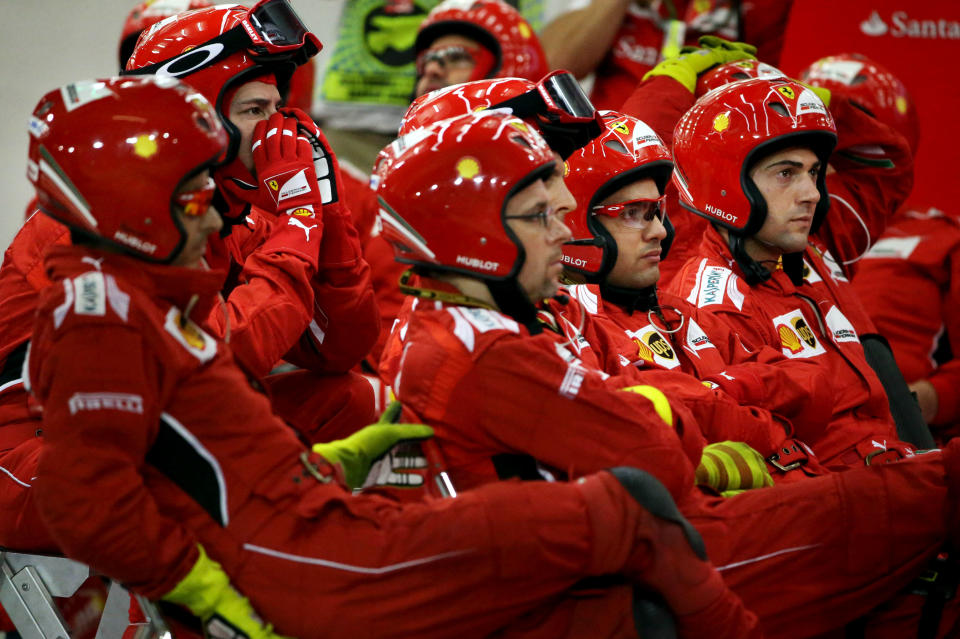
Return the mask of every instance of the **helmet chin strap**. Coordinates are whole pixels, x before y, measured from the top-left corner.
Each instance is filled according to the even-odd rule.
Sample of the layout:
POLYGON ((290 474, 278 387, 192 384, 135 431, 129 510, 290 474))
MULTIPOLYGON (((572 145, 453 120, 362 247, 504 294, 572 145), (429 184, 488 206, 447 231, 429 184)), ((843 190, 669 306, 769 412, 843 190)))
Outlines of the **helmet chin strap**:
POLYGON ((773 274, 764 266, 750 257, 745 248, 745 237, 728 231, 726 234, 728 245, 736 262, 743 272, 745 280, 750 287, 761 283, 769 279, 773 274))
POLYGON ((657 294, 656 284, 646 287, 637 289, 617 286, 611 284, 605 279, 600 282, 599 287, 602 298, 624 309, 627 313, 632 315, 636 311, 647 312, 659 305, 657 294))
POLYGON ((536 335, 542 332, 542 325, 537 319, 537 309, 520 285, 516 277, 511 277, 502 281, 487 281, 486 284, 499 310, 527 328, 531 335, 536 335))

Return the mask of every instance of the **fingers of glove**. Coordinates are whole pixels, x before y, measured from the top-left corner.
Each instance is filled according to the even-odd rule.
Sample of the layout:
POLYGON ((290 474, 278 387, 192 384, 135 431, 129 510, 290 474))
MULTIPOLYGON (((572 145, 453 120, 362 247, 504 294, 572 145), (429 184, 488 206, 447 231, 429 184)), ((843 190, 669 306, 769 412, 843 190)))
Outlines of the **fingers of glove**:
POLYGON ((278 639, 280 636, 273 632, 272 625, 264 622, 254 610, 248 599, 231 587, 227 587, 212 614, 203 620, 207 637, 238 637, 245 636, 251 639, 278 639))
POLYGON ((262 158, 264 162, 272 162, 283 158, 281 144, 283 138, 282 134, 284 122, 283 116, 278 113, 274 113, 265 121, 257 125, 259 130, 260 124, 264 125, 261 131, 261 135, 253 137, 253 149, 254 153, 261 149, 263 153, 262 158))
POLYGON ((284 118, 281 131, 282 133, 278 142, 281 157, 285 159, 302 158, 309 160, 310 155, 303 156, 301 149, 301 144, 298 138, 297 121, 291 118, 284 118))
POLYGON ((753 489, 774 485, 762 455, 743 442, 731 442, 727 441, 708 445, 704 449, 700 464, 696 472, 697 482, 710 486, 721 492, 731 490, 753 489))
POLYGON ((319 129, 316 124, 310 116, 302 110, 294 107, 285 107, 279 110, 286 118, 291 118, 297 120, 298 124, 311 134, 316 135, 319 133, 319 129))
POLYGON ((388 424, 396 423, 400 416, 402 405, 398 400, 392 400, 379 418, 377 423, 388 424))
POLYGON ((729 50, 739 50, 754 56, 758 50, 755 46, 745 42, 727 40, 713 35, 704 35, 699 38, 698 42, 701 47, 710 48, 719 48, 729 50))
POLYGON ((404 442, 396 446, 388 453, 371 465, 370 470, 362 484, 362 488, 381 487, 404 488, 418 488, 424 486, 427 474, 428 462, 420 445, 412 442, 404 442))
POLYGON ((342 441, 346 444, 355 447, 369 459, 373 460, 385 454, 396 444, 403 441, 413 441, 425 439, 433 436, 433 429, 428 426, 420 424, 385 424, 377 423, 365 427, 342 441))

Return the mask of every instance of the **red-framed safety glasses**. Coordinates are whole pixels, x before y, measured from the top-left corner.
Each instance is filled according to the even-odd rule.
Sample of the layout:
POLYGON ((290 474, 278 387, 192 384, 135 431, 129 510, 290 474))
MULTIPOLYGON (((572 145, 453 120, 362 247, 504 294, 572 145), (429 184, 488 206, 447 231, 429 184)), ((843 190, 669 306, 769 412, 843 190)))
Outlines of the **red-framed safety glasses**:
POLYGON ((592 208, 591 213, 595 215, 602 215, 612 217, 618 217, 627 227, 637 229, 646 229, 655 218, 662 221, 666 197, 665 195, 658 198, 646 199, 637 199, 610 205, 599 205, 592 208))
POLYGON ((198 217, 204 215, 211 206, 216 190, 216 185, 213 177, 208 177, 204 186, 199 189, 191 191, 179 191, 173 195, 174 203, 180 208, 184 215, 192 217, 198 217))

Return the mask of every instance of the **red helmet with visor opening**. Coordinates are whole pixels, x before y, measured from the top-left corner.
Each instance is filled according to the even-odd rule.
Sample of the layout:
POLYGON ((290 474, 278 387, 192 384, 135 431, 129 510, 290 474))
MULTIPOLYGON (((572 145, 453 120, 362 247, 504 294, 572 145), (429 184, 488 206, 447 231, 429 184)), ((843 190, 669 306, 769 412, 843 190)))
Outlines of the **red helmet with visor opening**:
MULTIPOLYGON (((577 208, 566 216, 565 220, 575 239, 563 246, 565 269, 581 276, 589 282, 601 282, 617 262, 617 248, 615 240, 597 219, 594 210, 604 199, 621 188, 639 179, 650 178, 654 180, 661 195, 670 179, 673 166, 670 152, 656 133, 643 121, 615 111, 603 111, 605 128, 602 134, 567 159, 565 183, 577 201, 577 208)), ((665 240, 662 244, 664 258, 670 243, 665 240)), ((670 222, 664 217, 664 225, 670 222)))
POLYGON ((418 61, 429 49, 431 44, 441 36, 453 34, 462 35, 475 40, 493 55, 488 64, 478 59, 472 80, 499 77, 517 77, 535 80, 547 73, 549 69, 544 51, 533 29, 517 10, 502 0, 446 0, 434 8, 421 24, 415 43, 415 51, 418 61))
POLYGON ((188 195, 177 191, 187 181, 222 158, 228 137, 207 100, 190 87, 172 78, 152 77, 136 78, 123 77, 73 83, 47 93, 36 106, 29 122, 30 141, 27 173, 36 190, 40 210, 79 233, 146 261, 167 263, 175 259, 187 238, 174 209, 175 205, 188 214, 205 214, 213 194, 213 185, 188 195))
POLYGON ((281 96, 286 93, 292 72, 323 48, 321 42, 302 22, 287 0, 261 0, 251 9, 238 5, 222 5, 181 13, 155 24, 143 34, 127 64, 125 75, 153 74, 176 77, 189 83, 213 104, 230 138, 226 162, 232 161, 236 157, 241 135, 225 114, 229 105, 223 101, 230 90, 267 73, 275 75, 281 96))
POLYGON ((535 309, 516 280, 525 258, 523 246, 504 219, 508 200, 517 192, 540 179, 547 179, 555 170, 554 155, 542 137, 525 122, 504 112, 490 111, 467 114, 440 121, 402 136, 381 151, 376 163, 373 181, 378 196, 383 237, 393 245, 397 261, 421 266, 429 270, 463 274, 485 281, 500 309, 525 325, 535 321, 535 309))
POLYGON ((843 95, 885 124, 904 135, 915 154, 917 149, 920 135, 920 126, 916 108, 904 84, 893 74, 880 64, 860 54, 841 54, 820 59, 801 72, 801 79, 814 86, 821 87, 843 95))
POLYGON ((757 234, 767 217, 767 202, 749 175, 750 168, 763 157, 793 146, 809 147, 821 163, 816 182, 820 197, 814 212, 812 231, 816 231, 830 206, 825 181, 827 162, 837 140, 836 130, 832 116, 812 89, 792 80, 756 78, 728 84, 704 95, 682 117, 675 128, 673 148, 674 163, 673 181, 679 191, 679 205, 730 231, 731 250, 752 283, 769 277, 769 271, 747 258, 741 239, 757 234))

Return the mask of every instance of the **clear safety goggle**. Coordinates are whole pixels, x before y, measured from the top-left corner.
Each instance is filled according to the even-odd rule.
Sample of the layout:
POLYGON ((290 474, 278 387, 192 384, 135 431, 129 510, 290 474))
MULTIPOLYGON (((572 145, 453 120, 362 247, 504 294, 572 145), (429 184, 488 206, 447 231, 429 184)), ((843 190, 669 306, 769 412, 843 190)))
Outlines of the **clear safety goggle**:
POLYGON ((293 61, 299 66, 322 49, 322 43, 304 24, 287 0, 261 0, 250 10, 240 24, 199 46, 166 60, 138 69, 126 71, 122 75, 140 75, 153 74, 180 77, 189 75, 214 64, 238 52, 245 51, 259 63, 293 61))
POLYGON ((417 76, 422 76, 427 65, 433 61, 444 67, 451 66, 461 66, 467 64, 476 64, 479 56, 484 49, 480 47, 474 47, 462 45, 452 45, 429 48, 421 52, 416 59, 416 70, 417 76))

